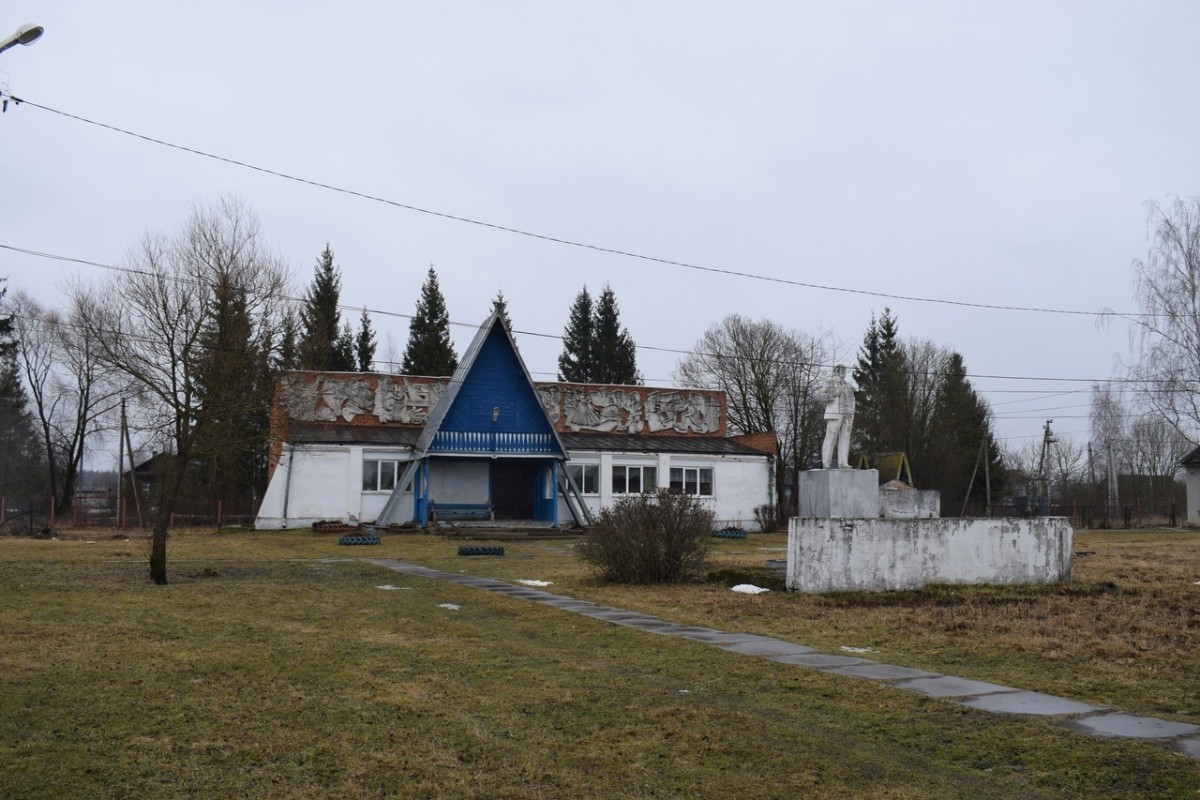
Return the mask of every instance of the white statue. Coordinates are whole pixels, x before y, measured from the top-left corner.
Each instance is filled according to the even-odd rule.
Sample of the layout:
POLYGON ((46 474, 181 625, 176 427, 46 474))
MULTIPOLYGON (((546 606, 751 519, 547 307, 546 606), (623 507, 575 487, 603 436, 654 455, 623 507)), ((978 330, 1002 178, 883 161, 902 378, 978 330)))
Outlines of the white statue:
POLYGON ((831 469, 833 451, 835 440, 837 444, 838 467, 842 469, 850 469, 848 461, 850 440, 855 407, 854 389, 845 381, 846 366, 838 365, 833 368, 833 373, 819 392, 818 399, 826 403, 824 416, 827 426, 821 452, 823 469, 831 469))

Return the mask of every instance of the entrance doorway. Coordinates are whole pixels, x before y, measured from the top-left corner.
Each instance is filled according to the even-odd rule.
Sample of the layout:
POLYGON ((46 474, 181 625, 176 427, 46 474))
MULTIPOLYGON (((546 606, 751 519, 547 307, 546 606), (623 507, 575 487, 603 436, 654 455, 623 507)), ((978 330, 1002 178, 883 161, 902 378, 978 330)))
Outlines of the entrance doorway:
POLYGON ((516 519, 529 520, 534 518, 534 509, 536 482, 539 466, 535 463, 495 460, 491 466, 492 494, 492 503, 496 519, 512 520, 516 519))

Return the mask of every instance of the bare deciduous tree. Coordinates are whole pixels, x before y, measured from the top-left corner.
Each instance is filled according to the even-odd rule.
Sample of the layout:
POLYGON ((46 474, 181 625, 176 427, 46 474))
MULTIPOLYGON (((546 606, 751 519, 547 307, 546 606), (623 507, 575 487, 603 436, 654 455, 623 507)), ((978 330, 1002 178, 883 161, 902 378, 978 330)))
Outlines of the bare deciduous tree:
POLYGON ((124 385, 113 373, 102 368, 96 353, 96 344, 84 331, 80 309, 74 305, 64 318, 57 310, 44 308, 25 293, 18 293, 14 299, 14 319, 19 339, 18 357, 37 418, 48 465, 48 484, 57 510, 62 511, 70 505, 82 467, 88 436, 99 431, 103 420, 118 404, 124 385))
POLYGON ((738 433, 776 431, 780 444, 780 466, 777 477, 778 489, 790 485, 797 470, 808 466, 817 455, 824 432, 823 408, 815 399, 828 365, 835 359, 835 348, 830 334, 821 331, 815 335, 784 329, 779 323, 768 320, 753 320, 734 314, 711 326, 693 348, 692 352, 677 364, 674 377, 679 384, 723 390, 726 394, 729 424, 738 433))
POLYGON ((227 408, 227 398, 235 396, 237 387, 224 387, 224 396, 206 401, 200 382, 214 352, 229 353, 224 345, 211 346, 205 343, 222 301, 234 296, 248 317, 264 327, 274 325, 287 277, 279 259, 262 245, 258 219, 237 199, 224 199, 211 208, 196 207, 181 230, 173 236, 145 234, 139 247, 127 257, 127 268, 99 291, 76 290, 74 294, 88 334, 96 344, 100 361, 128 377, 139 390, 141 423, 167 441, 170 447, 156 481, 149 577, 157 584, 167 583, 167 529, 189 468, 205 439, 206 428, 227 408))
POLYGON ((1150 204, 1149 224, 1152 229, 1152 243, 1145 260, 1135 260, 1136 294, 1140 307, 1134 330, 1138 357, 1131 370, 1146 406, 1174 426, 1192 441, 1197 441, 1200 428, 1200 196, 1186 199, 1177 198, 1168 210, 1155 203, 1150 204))
POLYGON ((1127 426, 1128 410, 1118 388, 1110 382, 1092 385, 1090 414, 1091 426, 1091 440, 1093 444, 1093 458, 1092 471, 1100 475, 1108 475, 1108 457, 1110 446, 1115 464, 1114 474, 1119 474, 1123 469, 1127 469, 1128 459, 1123 455, 1127 437, 1127 426))

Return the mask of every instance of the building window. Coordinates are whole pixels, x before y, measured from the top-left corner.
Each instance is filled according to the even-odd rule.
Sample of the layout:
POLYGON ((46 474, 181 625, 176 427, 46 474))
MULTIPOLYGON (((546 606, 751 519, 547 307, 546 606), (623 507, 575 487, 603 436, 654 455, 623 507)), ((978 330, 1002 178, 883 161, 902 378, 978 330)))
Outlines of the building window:
POLYGON ((675 493, 698 496, 713 496, 713 468, 671 468, 670 473, 670 492, 675 493))
POLYGON ((391 491, 395 488, 399 463, 395 460, 385 460, 363 459, 362 488, 363 492, 372 491, 391 491))
POLYGON ((567 470, 569 475, 582 494, 589 495, 599 494, 599 466, 592 464, 567 464, 567 470))
POLYGON ((649 466, 637 466, 615 465, 612 468, 612 493, 617 495, 626 494, 652 493, 657 491, 657 467, 649 466))

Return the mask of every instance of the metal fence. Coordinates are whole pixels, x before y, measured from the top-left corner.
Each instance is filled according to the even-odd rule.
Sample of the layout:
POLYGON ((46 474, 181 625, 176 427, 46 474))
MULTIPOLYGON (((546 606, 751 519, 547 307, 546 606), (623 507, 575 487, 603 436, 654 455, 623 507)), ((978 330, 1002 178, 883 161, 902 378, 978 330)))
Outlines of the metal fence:
MULTIPOLYGON (((52 498, 45 496, 0 496, 0 532, 12 534, 35 534, 39 532, 76 528, 140 529, 151 527, 153 518, 152 507, 143 499, 136 499, 127 495, 119 498, 114 494, 76 496, 68 508, 55 508, 52 498)), ((234 500, 200 497, 186 497, 180 499, 169 523, 169 527, 205 527, 250 526, 254 523, 257 503, 251 499, 234 500)))
MULTIPOLYGON (((1185 523, 1184 506, 1173 497, 1130 498, 1114 505, 1102 500, 1080 500, 1038 497, 1016 497, 1007 502, 992 504, 991 517, 1018 518, 1037 516, 1067 517, 1074 527, 1093 529, 1122 529, 1168 527, 1176 527, 1185 523)), ((981 505, 973 503, 968 509, 967 516, 986 516, 986 511, 981 505)))

